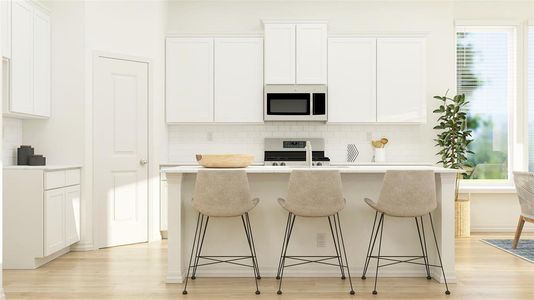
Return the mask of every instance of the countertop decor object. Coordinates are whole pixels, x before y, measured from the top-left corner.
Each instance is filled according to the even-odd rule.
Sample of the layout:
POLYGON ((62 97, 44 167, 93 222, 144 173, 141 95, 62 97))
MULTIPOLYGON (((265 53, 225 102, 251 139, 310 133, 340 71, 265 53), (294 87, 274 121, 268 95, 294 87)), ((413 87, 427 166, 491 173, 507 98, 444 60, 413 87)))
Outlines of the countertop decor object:
POLYGON ((385 145, 389 142, 388 139, 383 137, 379 140, 372 140, 371 142, 374 151, 373 162, 386 162, 385 145))
POLYGON ((202 166, 208 168, 242 168, 250 166, 254 159, 254 156, 246 154, 197 154, 196 157, 197 162, 202 166))
POLYGON ((42 166, 46 165, 46 158, 42 155, 33 155, 29 157, 28 165, 33 166, 42 166))
POLYGON ((17 165, 29 165, 29 161, 30 157, 34 155, 34 148, 29 145, 21 145, 17 150, 17 165))
POLYGON ((355 144, 348 144, 347 147, 347 162, 355 162, 359 154, 359 151, 355 144))

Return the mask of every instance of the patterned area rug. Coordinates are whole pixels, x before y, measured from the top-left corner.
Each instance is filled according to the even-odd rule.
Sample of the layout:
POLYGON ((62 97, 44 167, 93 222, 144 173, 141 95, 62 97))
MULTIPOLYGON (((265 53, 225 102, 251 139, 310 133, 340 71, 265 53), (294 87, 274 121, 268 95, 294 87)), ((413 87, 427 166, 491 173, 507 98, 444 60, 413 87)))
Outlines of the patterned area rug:
POLYGON ((490 245, 500 249, 523 259, 532 263, 534 263, 534 240, 527 240, 529 239, 520 240, 516 249, 512 249, 512 239, 483 239, 482 241, 490 245))

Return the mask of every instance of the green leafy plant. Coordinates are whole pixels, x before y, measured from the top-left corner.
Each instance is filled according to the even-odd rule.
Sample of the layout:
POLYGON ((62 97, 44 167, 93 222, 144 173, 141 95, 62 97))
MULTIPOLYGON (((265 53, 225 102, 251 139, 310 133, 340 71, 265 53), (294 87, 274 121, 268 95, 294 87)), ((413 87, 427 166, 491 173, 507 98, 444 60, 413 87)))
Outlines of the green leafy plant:
POLYGON ((462 169, 469 166, 467 159, 467 154, 474 154, 468 147, 473 140, 471 137, 472 130, 469 129, 467 125, 468 120, 465 110, 465 106, 470 102, 466 101, 465 94, 456 95, 452 98, 447 96, 448 90, 444 96, 434 96, 434 99, 441 101, 440 106, 432 112, 440 115, 437 120, 438 124, 433 128, 440 131, 435 140, 440 150, 437 154, 441 157, 440 164, 447 168, 462 169))

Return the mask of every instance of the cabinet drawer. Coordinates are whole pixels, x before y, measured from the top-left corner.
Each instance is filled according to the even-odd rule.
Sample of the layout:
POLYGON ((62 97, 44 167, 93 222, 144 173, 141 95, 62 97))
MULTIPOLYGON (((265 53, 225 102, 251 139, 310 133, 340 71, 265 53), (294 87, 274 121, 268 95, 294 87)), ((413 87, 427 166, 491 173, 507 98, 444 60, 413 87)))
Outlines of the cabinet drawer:
POLYGON ((73 169, 69 170, 66 170, 65 173, 65 178, 66 176, 65 182, 66 186, 76 185, 80 184, 81 180, 80 179, 81 175, 80 173, 80 169, 73 169))
POLYGON ((67 171, 63 170, 62 171, 58 171, 46 172, 45 175, 45 188, 46 190, 51 189, 62 187, 66 185, 66 172, 67 171))

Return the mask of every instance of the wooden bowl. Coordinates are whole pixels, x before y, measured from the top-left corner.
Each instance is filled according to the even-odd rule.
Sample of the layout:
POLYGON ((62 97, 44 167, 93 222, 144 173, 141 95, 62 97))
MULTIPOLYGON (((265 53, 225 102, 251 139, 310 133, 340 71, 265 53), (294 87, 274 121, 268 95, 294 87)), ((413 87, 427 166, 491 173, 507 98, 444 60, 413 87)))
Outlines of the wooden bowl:
POLYGON ((200 165, 207 168, 244 168, 249 166, 254 160, 254 156, 245 154, 197 154, 196 157, 197 160, 200 165))

